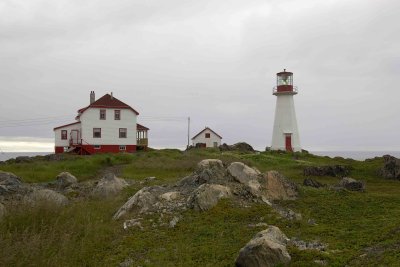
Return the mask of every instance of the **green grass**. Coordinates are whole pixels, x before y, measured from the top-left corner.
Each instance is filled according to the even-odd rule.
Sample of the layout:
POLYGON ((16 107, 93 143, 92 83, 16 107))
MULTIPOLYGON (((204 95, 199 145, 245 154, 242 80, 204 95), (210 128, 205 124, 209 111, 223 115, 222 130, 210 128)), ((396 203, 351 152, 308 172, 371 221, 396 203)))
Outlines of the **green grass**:
MULTIPOLYGON (((174 229, 164 226, 151 226, 160 219, 158 214, 142 216, 143 231, 133 228, 126 231, 122 229, 122 221, 112 221, 112 215, 128 198, 142 187, 138 182, 113 199, 89 199, 76 201, 64 208, 57 208, 46 205, 35 208, 16 208, 0 221, 0 266, 116 266, 130 257, 136 266, 232 266, 239 250, 261 229, 248 226, 262 221, 277 226, 289 237, 295 236, 307 241, 318 240, 328 245, 328 252, 302 251, 289 247, 292 258, 291 266, 318 266, 313 261, 317 259, 326 260, 330 266, 399 266, 400 232, 400 182, 380 179, 376 172, 383 164, 382 158, 363 162, 339 158, 320 157, 309 154, 290 154, 274 152, 253 153, 221 152, 214 150, 193 150, 186 152, 175 150, 157 150, 132 154, 105 155, 68 157, 62 161, 49 162, 40 160, 30 163, 0 165, 0 170, 14 172, 26 182, 53 181, 60 171, 69 171, 82 180, 94 178, 106 168, 118 166, 124 178, 141 180, 149 176, 156 176, 156 184, 172 183, 192 172, 199 161, 206 158, 218 158, 227 164, 233 161, 242 161, 263 171, 276 170, 298 183, 304 179, 303 170, 305 166, 340 164, 352 167, 350 177, 366 181, 367 191, 363 193, 301 187, 299 200, 279 203, 302 214, 303 221, 288 221, 280 218, 266 205, 253 203, 250 207, 243 207, 230 200, 221 201, 216 207, 206 212, 186 211, 174 229), (318 225, 308 225, 307 219, 314 219, 318 225)), ((316 177, 318 181, 329 184, 338 183, 338 177, 316 177)), ((167 224, 171 218, 166 216, 163 220, 167 224)))

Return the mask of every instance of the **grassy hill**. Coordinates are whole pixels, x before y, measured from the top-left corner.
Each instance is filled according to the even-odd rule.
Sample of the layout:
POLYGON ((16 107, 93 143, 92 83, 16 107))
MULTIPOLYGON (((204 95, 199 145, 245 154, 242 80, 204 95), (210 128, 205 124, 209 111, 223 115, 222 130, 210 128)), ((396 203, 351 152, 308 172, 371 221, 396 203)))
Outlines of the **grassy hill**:
MULTIPOLYGON (((362 162, 349 159, 320 157, 309 154, 291 154, 272 152, 253 153, 221 152, 212 149, 184 151, 168 149, 129 154, 82 156, 69 156, 59 161, 48 161, 39 157, 31 163, 12 163, 0 165, 0 170, 14 173, 28 183, 51 182, 61 171, 69 171, 81 181, 97 179, 105 169, 113 169, 124 179, 137 181, 116 197, 108 199, 90 197, 74 201, 66 207, 60 208, 44 205, 35 208, 17 207, 0 221, 0 266, 117 266, 122 262, 132 262, 132 266, 233 266, 239 250, 263 227, 248 227, 261 222, 277 226, 289 237, 297 237, 306 241, 318 240, 329 245, 326 252, 310 251, 300 251, 293 247, 288 247, 292 258, 291 266, 319 266, 313 260, 325 260, 329 266, 400 266, 400 182, 385 180, 377 176, 376 172, 383 164, 382 157, 362 162), (281 218, 266 204, 255 203, 247 207, 239 207, 229 200, 222 201, 214 208, 206 212, 186 211, 175 228, 153 225, 160 218, 156 214, 143 216, 143 230, 133 228, 124 231, 121 221, 112 221, 112 216, 125 201, 143 186, 172 183, 191 173, 199 161, 207 158, 221 159, 225 163, 240 161, 257 168, 262 172, 276 170, 300 185, 304 179, 303 168, 309 166, 341 164, 352 168, 350 177, 366 181, 366 193, 300 187, 300 198, 294 201, 284 201, 279 204, 302 214, 302 221, 291 221, 281 218), (154 175, 157 179, 141 184, 144 179, 154 175), (315 220, 316 225, 308 224, 309 219, 315 220)), ((336 184, 340 178, 328 177, 313 177, 321 183, 336 184)))

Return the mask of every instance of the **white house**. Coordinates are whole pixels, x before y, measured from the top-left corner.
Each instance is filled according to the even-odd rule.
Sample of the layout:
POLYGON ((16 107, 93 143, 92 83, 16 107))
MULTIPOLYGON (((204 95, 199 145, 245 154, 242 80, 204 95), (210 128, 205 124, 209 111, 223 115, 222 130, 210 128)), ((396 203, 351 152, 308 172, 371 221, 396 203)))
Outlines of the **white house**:
POLYGON ((73 151, 80 154, 90 154, 99 153, 134 152, 139 148, 147 148, 148 144, 148 139, 147 132, 149 129, 137 123, 137 116, 140 114, 130 106, 115 98, 112 93, 105 95, 97 100, 95 100, 95 93, 91 90, 90 97, 90 105, 79 110, 76 118, 76 122, 60 126, 54 128, 55 138, 55 153, 60 153, 73 151))
POLYGON ((208 127, 207 127, 201 131, 196 135, 192 138, 192 142, 193 146, 208 147, 206 148, 213 147, 219 147, 221 144, 222 137, 218 134, 208 127))

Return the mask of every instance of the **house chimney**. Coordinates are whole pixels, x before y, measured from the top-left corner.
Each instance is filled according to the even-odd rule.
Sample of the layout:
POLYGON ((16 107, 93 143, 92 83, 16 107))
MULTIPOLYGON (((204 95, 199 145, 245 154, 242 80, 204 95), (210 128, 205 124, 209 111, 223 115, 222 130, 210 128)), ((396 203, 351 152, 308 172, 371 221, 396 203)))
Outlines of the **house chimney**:
POLYGON ((90 104, 94 103, 95 101, 95 93, 96 92, 92 91, 90 93, 90 104))
POLYGON ((113 98, 113 92, 111 92, 110 96, 111 94, 111 101, 113 98))

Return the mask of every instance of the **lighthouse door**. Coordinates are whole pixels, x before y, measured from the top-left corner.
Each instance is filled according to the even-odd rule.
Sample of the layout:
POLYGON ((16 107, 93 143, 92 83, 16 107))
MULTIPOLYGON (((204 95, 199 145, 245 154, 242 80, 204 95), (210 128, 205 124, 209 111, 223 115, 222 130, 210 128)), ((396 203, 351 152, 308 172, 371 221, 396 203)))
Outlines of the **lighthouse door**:
POLYGON ((285 134, 285 145, 286 151, 291 152, 293 152, 292 145, 292 141, 291 134, 287 134, 286 136, 285 134))

